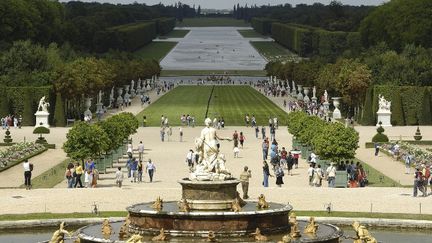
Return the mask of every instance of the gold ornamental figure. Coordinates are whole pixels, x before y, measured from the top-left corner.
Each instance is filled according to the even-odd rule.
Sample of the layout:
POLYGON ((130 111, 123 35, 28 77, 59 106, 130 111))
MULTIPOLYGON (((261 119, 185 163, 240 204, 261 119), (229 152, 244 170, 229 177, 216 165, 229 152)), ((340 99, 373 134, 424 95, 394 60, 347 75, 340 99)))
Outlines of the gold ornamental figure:
POLYGON ((65 231, 65 226, 66 226, 65 222, 61 222, 59 226, 59 229, 54 232, 50 241, 48 242, 51 243, 64 243, 65 235, 69 236, 70 238, 72 235, 72 233, 71 233, 66 230, 65 231))
POLYGON ((178 202, 179 210, 181 212, 190 212, 190 207, 186 199, 183 198, 182 200, 178 202))
POLYGON ((258 228, 256 228, 255 232, 251 234, 254 236, 254 237, 256 241, 266 241, 269 239, 266 236, 262 235, 260 229, 258 228))
POLYGON ((312 234, 315 235, 317 231, 319 225, 316 223, 315 222, 315 221, 314 217, 310 217, 308 224, 305 228, 304 231, 304 233, 308 234, 312 234))
POLYGON ((164 228, 161 228, 159 235, 156 236, 152 238, 152 241, 166 241, 167 239, 167 235, 165 233, 164 228))
POLYGON ((104 219, 103 223, 102 224, 102 229, 101 229, 103 237, 106 239, 109 239, 112 233, 112 226, 110 224, 109 219, 104 219))
POLYGON ((366 227, 362 225, 357 221, 354 221, 352 225, 353 228, 356 233, 356 237, 354 239, 353 237, 354 241, 353 243, 377 243, 377 241, 369 232, 366 228, 366 227))
POLYGON ((232 208, 231 208, 233 212, 240 212, 242 209, 239 201, 237 197, 232 203, 232 208))
POLYGON ((297 238, 301 237, 300 231, 298 227, 298 223, 296 218, 296 214, 291 212, 289 222, 291 228, 290 235, 293 238, 297 238))
POLYGON ((163 201, 160 197, 159 195, 156 199, 156 201, 152 204, 151 208, 152 208, 159 212, 160 211, 162 210, 163 206, 163 201))
POLYGON ((260 209, 265 209, 270 207, 268 202, 265 199, 265 197, 262 193, 258 198, 258 203, 257 208, 260 209))

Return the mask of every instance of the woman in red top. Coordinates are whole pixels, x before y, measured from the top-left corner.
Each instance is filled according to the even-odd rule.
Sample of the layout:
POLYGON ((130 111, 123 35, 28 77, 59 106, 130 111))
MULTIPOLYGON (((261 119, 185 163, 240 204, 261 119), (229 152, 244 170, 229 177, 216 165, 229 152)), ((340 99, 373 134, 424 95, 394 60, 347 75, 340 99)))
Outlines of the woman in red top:
POLYGON ((240 132, 239 139, 240 144, 243 149, 243 145, 244 143, 245 137, 242 132, 240 132))

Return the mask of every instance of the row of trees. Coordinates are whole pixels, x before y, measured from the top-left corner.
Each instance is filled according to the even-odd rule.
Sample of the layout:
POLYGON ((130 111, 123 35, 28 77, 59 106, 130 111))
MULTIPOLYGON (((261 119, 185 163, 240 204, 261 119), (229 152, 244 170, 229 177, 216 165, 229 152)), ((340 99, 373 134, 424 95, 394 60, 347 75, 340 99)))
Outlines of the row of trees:
POLYGON ((293 23, 317 27, 332 31, 345 31, 350 32, 357 31, 361 21, 365 18, 374 7, 370 6, 354 6, 344 5, 338 1, 332 1, 328 6, 320 3, 315 3, 311 5, 303 4, 297 4, 294 8, 291 4, 279 5, 275 6, 265 5, 259 7, 255 5, 250 6, 246 5, 245 6, 235 5, 233 9, 233 14, 234 18, 250 21, 252 18, 257 17, 272 19, 282 23, 293 23))
POLYGON ((120 113, 109 118, 99 123, 91 124, 84 122, 78 122, 71 128, 66 136, 67 140, 63 146, 64 151, 73 159, 79 160, 83 162, 85 159, 98 157, 105 153, 109 153, 123 145, 130 135, 135 134, 139 126, 139 123, 135 116, 131 113, 120 113))
POLYGON ((328 160, 335 162, 345 159, 350 159, 354 158, 356 149, 358 148, 359 134, 352 128, 346 128, 342 123, 328 123, 315 116, 310 116, 301 111, 288 113, 287 122, 289 132, 304 145, 310 147, 321 159, 328 160))
POLYGON ((161 4, 150 6, 143 4, 134 3, 128 5, 101 3, 94 2, 90 3, 75 1, 70 1, 66 3, 61 3, 57 1, 45 0, 2 0, 0 3, 0 15, 2 16, 0 22, 0 50, 9 47, 14 41, 29 39, 35 43, 39 43, 46 46, 54 42, 60 45, 68 41, 74 47, 84 51, 93 51, 95 47, 93 41, 96 33, 100 31, 104 31, 113 26, 121 25, 156 19, 163 17, 176 17, 180 20, 186 17, 194 17, 196 14, 196 10, 188 5, 179 3, 171 6, 165 6, 161 4))

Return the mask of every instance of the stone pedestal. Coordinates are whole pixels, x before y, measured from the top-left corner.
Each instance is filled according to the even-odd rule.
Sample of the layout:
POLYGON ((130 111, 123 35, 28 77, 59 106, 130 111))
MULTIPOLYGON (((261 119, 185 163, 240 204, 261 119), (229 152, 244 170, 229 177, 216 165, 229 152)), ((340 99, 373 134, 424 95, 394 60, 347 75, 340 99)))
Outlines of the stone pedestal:
POLYGON ((50 127, 48 122, 49 114, 48 112, 44 111, 37 111, 35 114, 36 120, 35 127, 43 126, 47 128, 49 128, 50 127))
POLYGON ((304 89, 304 95, 305 93, 303 100, 304 102, 308 103, 310 102, 310 98, 308 96, 310 88, 311 87, 306 87, 302 88, 304 89))
POLYGON ((86 111, 85 109, 84 115, 86 116, 90 116, 90 117, 92 116, 92 112, 90 111, 91 103, 92 98, 86 98, 85 101, 86 111))
POLYGON ((186 199, 191 209, 196 210, 228 210, 232 208, 232 203, 237 196, 237 186, 240 182, 239 180, 233 179, 221 181, 192 181, 188 179, 183 179, 178 181, 182 187, 182 199, 186 199))
POLYGON ((381 121, 381 125, 383 127, 391 127, 391 111, 380 111, 380 109, 377 113, 377 123, 376 125, 377 127, 380 126, 379 122, 380 123, 381 121))
POLYGON ((303 98, 302 89, 302 85, 298 85, 298 90, 297 99, 299 100, 303 100, 304 96, 303 98))

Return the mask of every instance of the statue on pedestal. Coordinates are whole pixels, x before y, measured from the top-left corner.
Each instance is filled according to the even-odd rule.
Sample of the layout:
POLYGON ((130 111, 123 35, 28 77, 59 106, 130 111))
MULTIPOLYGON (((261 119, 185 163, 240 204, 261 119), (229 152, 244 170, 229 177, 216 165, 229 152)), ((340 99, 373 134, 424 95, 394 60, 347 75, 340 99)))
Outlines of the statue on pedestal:
POLYGON ((219 140, 231 140, 228 138, 221 138, 217 136, 216 129, 212 126, 212 122, 210 118, 206 118, 205 123, 206 127, 202 129, 200 138, 196 138, 195 143, 195 148, 199 155, 199 161, 194 171, 190 173, 189 180, 223 180, 231 178, 231 173, 226 169, 225 164, 226 159, 224 155, 219 152, 219 140))
POLYGON ((377 111, 390 111, 391 105, 391 101, 387 101, 384 97, 384 96, 380 94, 378 95, 379 101, 379 110, 377 111))
POLYGON ((47 112, 48 112, 49 103, 45 101, 47 100, 44 99, 46 99, 44 95, 40 100, 39 103, 38 107, 38 111, 47 112))
POLYGON ((328 94, 326 89, 324 92, 324 102, 328 102, 328 94))

